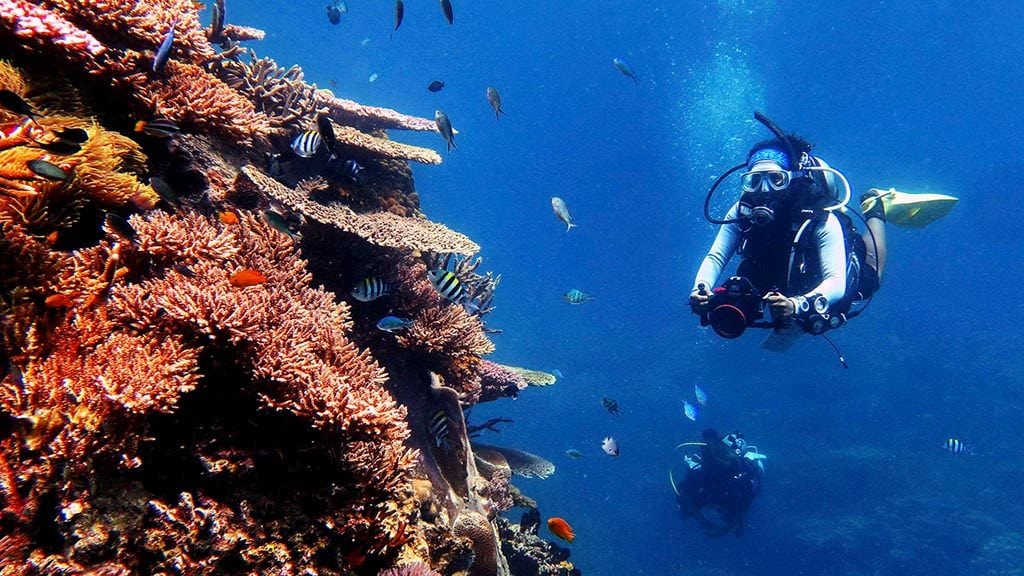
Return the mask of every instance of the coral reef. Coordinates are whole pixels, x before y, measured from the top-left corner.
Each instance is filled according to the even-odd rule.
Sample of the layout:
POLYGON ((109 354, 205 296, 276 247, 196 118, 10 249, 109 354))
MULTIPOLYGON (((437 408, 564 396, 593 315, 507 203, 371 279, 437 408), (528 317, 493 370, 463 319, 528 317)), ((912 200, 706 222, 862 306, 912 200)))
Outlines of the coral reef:
POLYGON ((537 505, 511 485, 513 473, 543 477, 554 471, 551 463, 523 451, 471 445, 463 411, 478 402, 517 395, 529 380, 483 358, 495 350, 484 326, 500 277, 478 273, 477 243, 423 216, 408 162, 440 163, 437 152, 391 141, 384 129, 436 131, 434 121, 340 99, 305 82, 299 67, 283 68, 238 44, 262 38, 261 31, 219 20, 203 29, 194 1, 165 0, 113 3, 97 0, 0 0, 0 47, 13 61, 0 63, 0 88, 21 96, 34 111, 31 118, 0 108, 0 359, 5 365, 0 391, 0 574, 287 574, 427 576, 457 573, 499 576, 511 574, 499 535, 500 511, 537 505), (336 157, 294 158, 288 146, 295 133, 316 126, 323 114, 337 136, 336 157), (426 277, 428 266, 455 270, 468 289, 466 306, 444 300, 426 277), (378 274, 395 288, 387 303, 346 303, 354 282, 378 274), (393 306, 414 321, 409 329, 392 336, 374 328, 383 306, 393 306), (131 132, 131 125, 155 116, 179 125, 168 134, 131 132), (157 62, 157 49, 173 35, 169 60, 157 62), (272 207, 285 222, 265 216, 272 207), (283 234, 289 224, 303 234, 283 234))

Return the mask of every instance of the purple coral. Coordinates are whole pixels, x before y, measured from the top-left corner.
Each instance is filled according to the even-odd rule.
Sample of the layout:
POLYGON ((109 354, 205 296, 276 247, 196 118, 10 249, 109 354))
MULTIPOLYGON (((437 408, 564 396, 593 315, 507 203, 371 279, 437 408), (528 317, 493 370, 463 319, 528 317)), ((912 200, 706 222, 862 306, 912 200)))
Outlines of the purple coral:
POLYGON ((421 562, 414 562, 416 563, 407 564, 380 572, 377 576, 441 576, 437 572, 431 569, 429 565, 421 562))

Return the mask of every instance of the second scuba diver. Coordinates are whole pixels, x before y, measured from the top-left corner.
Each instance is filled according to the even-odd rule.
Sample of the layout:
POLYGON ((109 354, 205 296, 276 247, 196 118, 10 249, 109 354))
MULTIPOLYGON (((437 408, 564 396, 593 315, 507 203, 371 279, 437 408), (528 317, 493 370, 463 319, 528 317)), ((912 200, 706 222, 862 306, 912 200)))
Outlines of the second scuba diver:
POLYGON ((746 444, 741 433, 734 433, 723 437, 713 429, 705 429, 702 435, 702 443, 699 457, 686 457, 688 468, 684 480, 674 487, 678 502, 684 514, 695 518, 708 535, 716 537, 735 531, 737 537, 743 537, 750 506, 760 493, 763 483, 763 460, 765 456, 746 444), (718 512, 718 520, 711 520, 704 511, 709 508, 718 512))
POLYGON ((745 162, 729 170, 716 181, 705 202, 705 218, 721 226, 711 248, 702 261, 690 295, 691 309, 725 338, 736 338, 749 326, 780 328, 794 324, 815 335, 840 326, 860 311, 850 311, 854 304, 868 300, 880 285, 886 262, 885 220, 909 227, 921 227, 947 214, 957 199, 939 194, 910 194, 896 191, 871 189, 861 197, 861 209, 867 230, 860 236, 845 209, 851 193, 847 179, 823 160, 810 154, 812 145, 797 136, 785 135, 759 112, 754 116, 777 136, 752 146, 745 162), (740 179, 742 195, 721 221, 712 218, 707 214, 712 194, 728 175, 745 168, 740 179), (734 253, 742 256, 735 276, 714 289, 734 253), (773 321, 759 322, 767 305, 773 321))

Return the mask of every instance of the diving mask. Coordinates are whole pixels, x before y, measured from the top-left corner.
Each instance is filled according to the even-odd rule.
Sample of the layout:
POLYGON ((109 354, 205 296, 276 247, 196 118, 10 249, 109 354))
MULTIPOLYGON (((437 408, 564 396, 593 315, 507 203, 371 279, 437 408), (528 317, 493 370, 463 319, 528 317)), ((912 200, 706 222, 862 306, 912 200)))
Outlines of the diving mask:
POLYGON ((781 170, 763 170, 746 172, 741 175, 741 187, 744 192, 750 193, 759 191, 766 192, 770 190, 779 191, 788 188, 793 178, 793 172, 781 170))

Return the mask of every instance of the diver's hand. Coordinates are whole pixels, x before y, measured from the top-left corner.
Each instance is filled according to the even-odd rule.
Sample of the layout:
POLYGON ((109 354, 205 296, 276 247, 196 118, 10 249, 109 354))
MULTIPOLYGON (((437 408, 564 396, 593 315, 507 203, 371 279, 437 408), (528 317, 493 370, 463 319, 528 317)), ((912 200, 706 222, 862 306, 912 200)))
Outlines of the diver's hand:
POLYGON ((772 317, 776 320, 787 320, 796 313, 794 302, 777 291, 773 291, 766 294, 763 299, 768 305, 770 309, 772 317))
POLYGON ((689 303, 693 313, 699 315, 708 311, 711 294, 705 291, 696 290, 691 293, 689 303))

